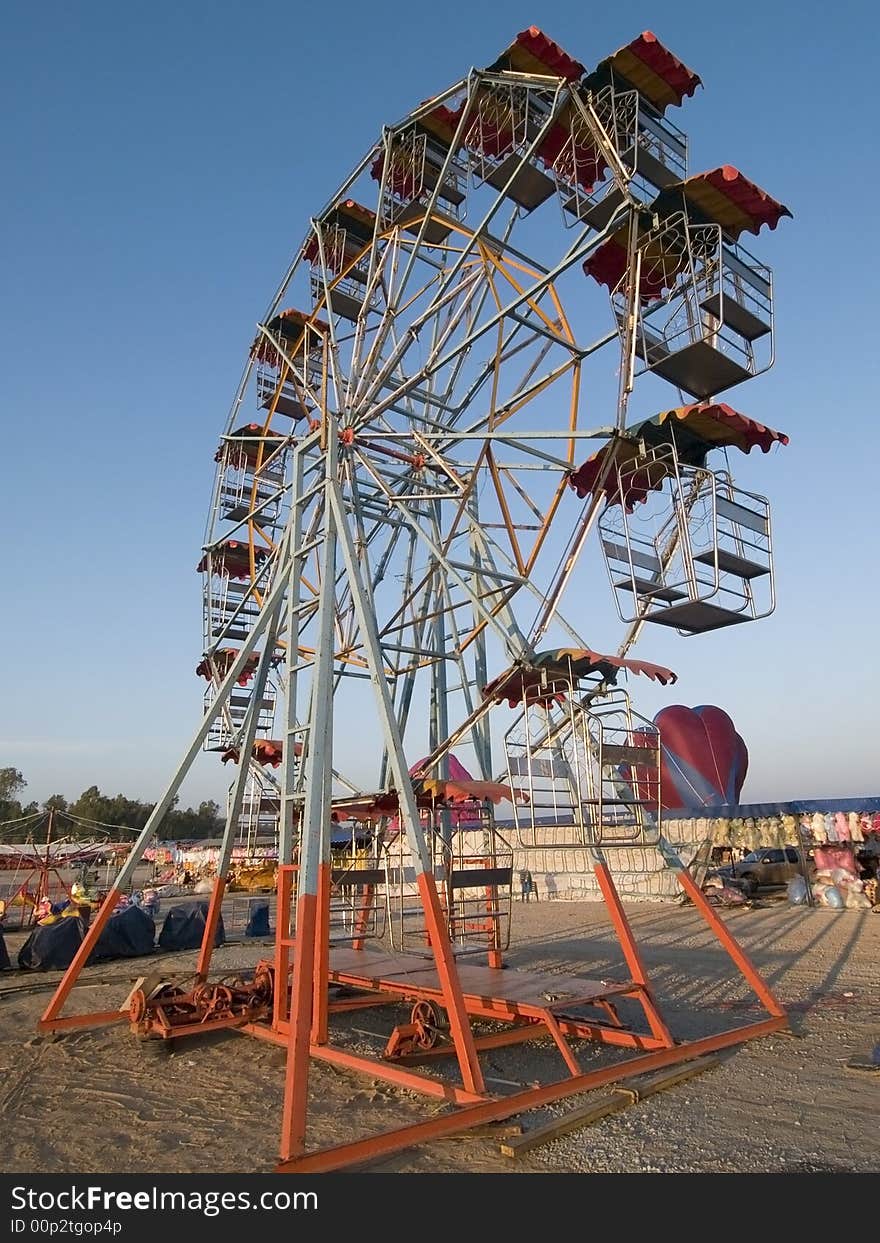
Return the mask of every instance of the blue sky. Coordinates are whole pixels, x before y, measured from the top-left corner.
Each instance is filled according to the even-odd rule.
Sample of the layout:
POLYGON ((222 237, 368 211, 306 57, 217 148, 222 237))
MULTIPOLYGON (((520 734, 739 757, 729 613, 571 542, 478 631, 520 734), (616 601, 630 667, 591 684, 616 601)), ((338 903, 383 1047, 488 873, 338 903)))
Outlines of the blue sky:
MULTIPOLYGON (((779 610, 765 623, 700 638, 646 635, 637 652, 680 671, 674 694, 649 687, 638 700, 649 716, 665 702, 718 703, 733 715, 752 753, 745 795, 755 799, 877 793, 877 662, 872 647, 880 601, 877 582, 876 253, 876 15, 868 4, 815 5, 748 1, 726 10, 695 2, 588 6, 567 1, 450 3, 401 18, 343 0, 331 8, 266 3, 57 4, 8 8, 0 64, 3 100, 0 317, 5 363, 2 393, 5 598, 0 764, 22 768, 34 798, 88 786, 155 798, 197 722, 202 685, 193 676, 201 645, 199 557, 217 447, 248 344, 311 214, 324 202, 386 124, 500 51, 517 31, 534 22, 588 65, 649 27, 702 77, 705 85, 674 117, 690 135, 693 170, 732 162, 792 208, 795 217, 749 245, 774 268, 777 294, 777 364, 770 373, 735 391, 735 406, 792 436, 788 450, 738 464, 738 479, 774 501, 779 610)), ((202 757, 183 790, 184 801, 223 796, 224 777, 216 758, 202 757)), ((612 651, 620 632, 606 619, 591 642, 612 651)))

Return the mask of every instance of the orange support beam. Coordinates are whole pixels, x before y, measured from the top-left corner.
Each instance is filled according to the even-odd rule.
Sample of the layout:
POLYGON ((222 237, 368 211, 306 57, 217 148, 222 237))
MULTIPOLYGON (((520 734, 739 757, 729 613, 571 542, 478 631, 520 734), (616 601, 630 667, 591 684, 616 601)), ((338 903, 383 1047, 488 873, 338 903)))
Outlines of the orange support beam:
POLYGON ((289 1019, 288 994, 287 983, 290 963, 289 950, 290 939, 289 928, 294 867, 288 865, 278 868, 276 892, 276 933, 274 963, 273 1027, 277 1028, 289 1019))
MULTIPOLYGON (((96 944, 101 932, 109 920, 121 896, 121 891, 113 888, 109 892, 93 921, 91 923, 70 965, 67 969, 38 1024, 38 1031, 60 1030, 65 1026, 84 1026, 82 1022, 75 1024, 58 1019, 67 999, 90 955, 96 944)), ((112 1021, 102 1015, 96 1016, 98 1022, 112 1021)))
POLYGON ((660 1015, 653 997, 645 965, 610 872, 604 862, 598 861, 594 863, 594 870, 633 980, 641 986, 639 997, 653 1035, 669 1048, 675 1043, 671 1033, 660 1015))
POLYGON ((210 966, 224 896, 226 889, 226 877, 218 875, 215 880, 206 920, 197 966, 197 977, 201 982, 206 979, 210 966))
MULTIPOLYGON (((310 1032, 312 1020, 312 975, 316 943, 317 899, 314 894, 300 893, 297 899, 296 931, 293 961, 293 978, 290 1029, 284 1088, 281 1145, 282 1159, 289 1160, 304 1151, 307 1113, 310 1049, 310 1032)), ((281 917, 288 918, 283 912, 279 912, 279 929, 283 926, 281 917)))
POLYGON ((501 1120, 553 1102, 663 1067, 690 1060, 779 1030, 786 1025, 784 1018, 773 1018, 686 1044, 663 1049, 608 1067, 506 1097, 466 1107, 458 1111, 360 1140, 332 1147, 291 1160, 283 1160, 276 1168, 277 1173, 321 1173, 349 1167, 429 1141, 465 1131, 482 1124, 501 1120))
POLYGON ((317 923, 314 964, 311 1042, 316 1045, 326 1044, 328 1037, 328 1005, 331 867, 330 863, 322 863, 319 867, 317 901, 317 923))
POLYGON ((484 1093, 485 1087, 462 990, 433 875, 424 871, 418 875, 418 886, 426 917, 429 940, 433 949, 445 1006, 449 1017, 451 1036, 456 1049, 464 1086, 467 1091, 479 1095, 484 1093))
POLYGON ((352 944, 352 949, 363 950, 365 943, 365 936, 369 923, 370 913, 374 899, 375 886, 369 885, 364 888, 356 923, 355 934, 352 944))
POLYGON ((676 875, 685 892, 723 946, 733 962, 770 1014, 777 1017, 785 1017, 785 1011, 716 911, 710 904, 700 888, 696 884, 687 869, 676 869, 676 875))

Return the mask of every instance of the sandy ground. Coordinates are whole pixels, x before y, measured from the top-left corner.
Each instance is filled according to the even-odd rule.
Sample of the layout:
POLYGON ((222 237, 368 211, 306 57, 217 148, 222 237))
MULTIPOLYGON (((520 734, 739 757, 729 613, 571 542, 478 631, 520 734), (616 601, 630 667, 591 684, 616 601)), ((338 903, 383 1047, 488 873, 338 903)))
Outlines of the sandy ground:
MULTIPOLYGON (((771 900, 750 909, 724 913, 730 927, 790 1011, 794 1036, 769 1036, 724 1053, 718 1068, 512 1162, 500 1154, 497 1141, 470 1137, 440 1141, 387 1158, 369 1169, 401 1172, 762 1171, 879 1170, 880 1160, 880 1074, 846 1069, 847 1057, 880 1041, 880 916, 870 913, 793 908, 771 900)), ((268 1172, 277 1158, 283 1071, 282 1051, 232 1032, 177 1041, 174 1053, 139 1041, 123 1026, 41 1039, 34 1028, 50 992, 12 991, 50 983, 57 975, 13 972, 0 977, 0 1168, 10 1172, 268 1172)), ((690 1038, 742 1024, 762 1014, 710 932, 691 908, 637 905, 628 910, 667 1020, 678 1038, 690 1038)), ((515 905, 510 966, 607 978, 625 977, 622 956, 602 905, 544 902, 515 905)), ((311 1077, 310 1145, 333 1143, 440 1112, 441 1106, 355 1074, 316 1064, 311 1077)), ((84 973, 74 1009, 115 1009, 136 976, 147 969, 188 971, 196 955, 186 954, 94 966, 84 973), (87 985, 112 975, 119 982, 87 985)), ((485 1055, 483 1066, 495 1093, 562 1076, 563 1064, 552 1043, 546 1041, 485 1055)), ((406 1021, 406 1011, 366 1010, 339 1021, 337 1039, 363 1052, 379 1054, 394 1020, 406 1021)), ((214 966, 222 973, 250 965, 271 952, 267 946, 231 944, 216 951, 214 966)), ((582 1043, 578 1052, 584 1069, 607 1064, 616 1054, 582 1043)), ((583 1096, 523 1118, 528 1127, 585 1103, 583 1096)), ((7 937, 13 958, 22 937, 7 937)))

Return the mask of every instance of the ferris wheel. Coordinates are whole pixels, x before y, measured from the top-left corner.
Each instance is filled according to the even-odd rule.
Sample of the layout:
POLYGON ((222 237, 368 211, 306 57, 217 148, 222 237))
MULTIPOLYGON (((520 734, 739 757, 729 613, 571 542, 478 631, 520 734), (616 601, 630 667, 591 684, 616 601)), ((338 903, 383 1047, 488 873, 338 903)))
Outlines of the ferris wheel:
MULTIPOLYGON (((521 33, 498 60, 422 104, 381 138, 315 217, 254 338, 222 441, 204 554, 205 655, 200 666, 212 697, 283 577, 286 621, 267 627, 267 665, 258 679, 259 653, 253 649, 205 744, 235 759, 251 718, 251 770, 271 776, 290 742, 289 766, 304 775, 310 725, 303 697, 317 681, 339 717, 358 682, 382 677, 400 737, 427 714, 432 754, 460 719, 473 717, 492 672, 527 657, 547 631, 575 650, 588 645, 556 607, 599 504, 621 489, 619 470, 676 486, 678 503, 630 534, 624 504, 603 524, 602 543, 631 643, 646 617, 691 633, 761 614, 755 588, 772 583, 768 515, 705 471, 707 446, 762 443, 775 435, 713 401, 719 392, 763 370, 772 358, 772 278, 739 244, 740 233, 775 225, 786 210, 730 166, 688 178, 686 137, 666 115, 696 90, 700 80, 647 32, 589 72, 534 27, 521 33), (639 368, 663 376, 688 395, 653 438, 626 428, 627 399, 639 368), (582 414, 592 406, 584 372, 596 355, 621 379, 617 406, 595 427, 582 414), (585 273, 611 290, 613 323, 584 338, 579 322, 585 273), (288 702, 282 722, 275 679, 289 670, 288 702), (648 441, 656 461, 633 461, 632 448, 648 441), (592 454, 596 438, 612 446, 592 454), (679 564, 663 562, 672 546, 679 564)), ((483 780, 498 767, 484 714, 466 736, 483 780)), ((333 766, 334 791, 363 789, 363 769, 352 777, 333 766)), ((389 779, 389 753, 383 737, 374 782, 380 790, 389 779)))
MULTIPOLYGON (((571 827, 570 847, 587 851, 618 932, 650 1035, 623 1033, 601 988, 590 1003, 606 1007, 615 1031, 570 1022, 571 1034, 670 1052, 674 1043, 655 1006, 602 849, 648 841, 676 868, 659 828, 659 733, 635 713, 618 678, 629 675, 674 682, 672 671, 627 655, 644 628, 659 625, 692 636, 767 616, 776 603, 769 505, 711 462, 713 450, 766 451, 788 439, 734 409, 719 397, 771 366, 774 357, 773 274, 741 245, 742 234, 775 227, 788 210, 731 165, 690 174, 687 138, 668 115, 696 92, 701 80, 648 31, 589 69, 532 26, 485 69, 475 70, 386 129, 309 225, 251 342, 221 443, 203 551, 205 716, 125 869, 131 870, 203 746, 238 765, 198 969, 199 990, 176 1001, 183 1022, 199 1011, 235 835, 242 818, 279 817, 277 956, 230 1022, 271 1009, 274 1036, 289 1044, 283 1157, 302 1156, 309 1057, 328 1047, 328 981, 391 993, 399 986, 367 971, 363 950, 385 891, 396 951, 413 936, 436 969, 437 987, 400 989, 422 1009, 412 1031, 434 1039, 437 998, 442 1000, 463 1083, 458 1097, 437 1086, 420 1089, 466 1105, 486 1095, 470 1021, 496 993, 513 877, 512 856, 494 835, 493 805, 511 802, 520 843, 537 842, 543 814, 571 827), (597 653, 561 609, 591 532, 604 559, 624 631, 616 654, 597 653), (338 885, 344 897, 337 938, 355 955, 330 964, 335 882, 330 850, 333 817, 366 821, 384 855, 338 885), (652 418, 629 419, 630 394, 644 372, 668 382, 677 395, 652 418), (492 979, 466 993, 455 955, 487 948, 492 979), (457 846, 467 835, 459 804, 480 805, 482 841, 457 846), (490 727, 496 706, 507 703, 517 713, 500 749, 490 727), (463 781, 452 768, 452 747, 469 746, 478 775, 463 781), (617 391, 610 405, 595 399, 592 376, 604 372, 617 391), (587 287, 610 294, 602 321, 588 308, 587 287), (404 896, 408 884, 425 916, 414 931, 404 896)), ((785 1019, 777 1002, 716 920, 712 926, 770 1014, 774 1031, 785 1019)), ((535 1021, 546 1025, 574 1077, 580 1073, 552 1012, 536 1002, 535 1021)), ((56 1027, 68 984, 63 984, 43 1019, 56 1027)), ((519 1020, 510 998, 492 1011, 519 1020)))

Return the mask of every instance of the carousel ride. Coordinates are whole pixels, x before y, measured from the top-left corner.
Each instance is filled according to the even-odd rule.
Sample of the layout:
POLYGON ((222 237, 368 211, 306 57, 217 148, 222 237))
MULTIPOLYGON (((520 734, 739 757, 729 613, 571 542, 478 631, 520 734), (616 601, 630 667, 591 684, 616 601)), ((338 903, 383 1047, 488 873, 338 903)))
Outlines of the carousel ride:
MULTIPOLYGON (((122 890, 201 748, 238 765, 194 987, 132 996, 130 1020, 140 1033, 168 1036, 227 1026, 287 1048, 280 1170, 333 1170, 774 1031, 786 1024, 785 1013, 662 836, 659 732, 635 712, 621 681, 641 677, 672 684, 672 671, 627 655, 643 628, 655 623, 692 636, 765 616, 775 605, 768 502, 735 486, 726 455, 787 440, 717 399, 773 362, 772 273, 741 245, 741 235, 775 227, 788 210, 731 166, 689 174, 686 137, 670 117, 701 81, 648 31, 589 70, 534 27, 520 33, 502 54, 391 125, 315 217, 254 337, 221 445, 203 558, 205 710, 203 720, 116 883, 122 890), (762 1020, 700 1041, 678 1041, 664 1019, 608 865, 615 849, 632 843, 656 847, 768 1013, 762 1020), (516 847, 540 844, 545 824, 563 825, 593 867, 623 952, 628 977, 613 982, 505 969, 516 847), (278 810, 279 834, 275 953, 251 977, 212 983, 210 961, 234 843, 242 822, 278 810), (432 1119, 318 1150, 307 1146, 309 1069, 317 1059, 447 1102, 432 1119), (626 632, 616 654, 595 652, 559 608, 594 534, 626 632), (481 1054, 544 1036, 553 1043, 546 1083, 500 1097, 487 1089, 481 1054), (390 1015, 384 1056, 354 1052, 333 1019, 364 1006, 390 1015), (642 372, 673 384, 680 403, 647 420, 628 420, 629 397, 642 372), (609 290, 612 326, 596 337, 580 325, 586 283, 609 290), (620 379, 602 423, 583 417, 596 365, 620 379), (354 825, 369 846, 350 867, 334 866, 330 839, 340 824, 354 825), (586 1040, 632 1051, 632 1058, 585 1072, 576 1050, 586 1040), (452 751, 466 746, 478 777, 457 776, 452 751), (513 806, 514 832, 505 837, 495 823, 499 806, 513 806), (413 774, 406 749, 430 750, 413 774)), ((44 1031, 126 1019, 126 1011, 65 1014, 69 994, 116 901, 113 891, 40 1021, 44 1031)))
POLYGON ((109 888, 111 872, 130 849, 129 844, 110 841, 107 825, 51 807, 0 825, 0 921, 7 931, 16 928, 15 913, 18 929, 31 927, 39 920, 65 904, 97 904, 109 888), (104 885, 98 883, 100 863, 105 865, 104 885))

